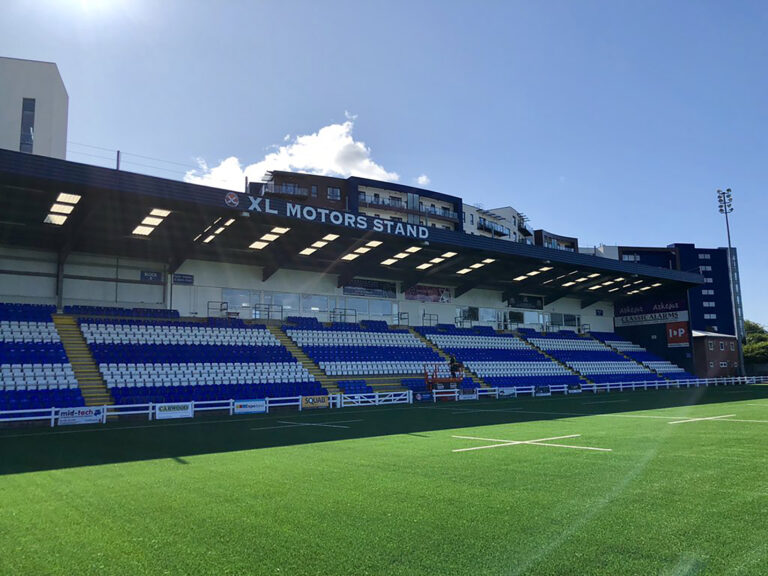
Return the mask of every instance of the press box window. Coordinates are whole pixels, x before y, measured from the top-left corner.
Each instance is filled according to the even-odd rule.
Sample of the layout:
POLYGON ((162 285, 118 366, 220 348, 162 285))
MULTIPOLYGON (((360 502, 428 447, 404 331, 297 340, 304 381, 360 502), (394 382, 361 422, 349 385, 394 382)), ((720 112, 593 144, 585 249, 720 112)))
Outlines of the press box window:
POLYGON ((23 98, 22 110, 19 152, 33 153, 34 137, 35 105, 35 99, 23 98))

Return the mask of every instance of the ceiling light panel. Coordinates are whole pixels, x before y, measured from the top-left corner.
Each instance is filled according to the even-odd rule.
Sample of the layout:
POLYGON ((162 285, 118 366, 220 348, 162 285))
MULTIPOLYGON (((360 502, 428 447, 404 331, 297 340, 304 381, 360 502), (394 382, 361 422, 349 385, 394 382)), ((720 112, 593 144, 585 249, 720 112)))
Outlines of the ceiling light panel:
POLYGON ((155 228, 154 227, 138 225, 133 231, 132 234, 137 235, 147 236, 151 234, 154 230, 155 228))
POLYGON ((394 258, 388 258, 390 259, 383 260, 381 263, 382 265, 389 266, 397 262, 398 262, 398 260, 394 258))
POLYGON ((270 243, 266 242, 260 241, 255 241, 248 247, 252 249, 260 250, 264 249, 270 243))
POLYGON ((161 218, 154 217, 148 216, 143 219, 141 223, 144 225, 156 227, 164 220, 161 218))
POLYGON ((81 197, 80 195, 67 193, 60 193, 57 197, 56 202, 72 204, 76 204, 80 201, 81 197))
POLYGON ((47 223, 61 226, 66 220, 68 216, 56 214, 48 214, 44 220, 44 223, 47 223))
POLYGON ((151 210, 150 215, 153 216, 164 218, 170 215, 171 211, 163 209, 158 209, 156 208, 151 210))
POLYGON ((74 206, 66 204, 55 203, 50 207, 50 212, 56 213, 69 214, 74 210, 74 206))

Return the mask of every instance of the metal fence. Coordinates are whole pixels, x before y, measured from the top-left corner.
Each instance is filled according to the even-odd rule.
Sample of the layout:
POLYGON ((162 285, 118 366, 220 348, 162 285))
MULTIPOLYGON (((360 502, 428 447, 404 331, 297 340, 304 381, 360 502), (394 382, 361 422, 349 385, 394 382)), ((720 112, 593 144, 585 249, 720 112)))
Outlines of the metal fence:
POLYGON ((311 408, 327 408, 332 409, 356 406, 375 406, 424 402, 476 400, 486 398, 496 399, 523 396, 548 396, 559 393, 565 395, 589 392, 594 394, 603 392, 722 386, 750 385, 768 382, 768 377, 733 377, 733 378, 624 382, 573 385, 525 386, 482 388, 471 390, 449 389, 418 393, 409 390, 403 391, 356 394, 336 394, 324 396, 295 396, 245 400, 228 400, 110 405, 90 407, 59 407, 4 411, 0 411, 0 425, 35 421, 49 425, 102 424, 115 417, 126 416, 144 416, 149 420, 192 418, 200 414, 213 411, 224 412, 230 415, 268 413, 275 408, 294 408, 300 411, 311 408))

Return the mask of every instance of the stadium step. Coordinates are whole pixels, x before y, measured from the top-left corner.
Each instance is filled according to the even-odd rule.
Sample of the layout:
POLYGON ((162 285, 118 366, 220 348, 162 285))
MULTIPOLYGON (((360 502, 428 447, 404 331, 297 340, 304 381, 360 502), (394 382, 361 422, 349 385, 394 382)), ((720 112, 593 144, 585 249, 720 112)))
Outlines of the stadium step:
MULTIPOLYGON (((435 345, 428 339, 411 327, 408 327, 409 332, 414 335, 417 339, 425 344, 440 355, 443 358, 448 362, 450 359, 450 355, 435 345)), ((480 388, 487 388, 490 386, 478 375, 465 366, 464 371, 465 376, 469 376, 480 388)))
POLYGON ((578 376, 589 383, 594 383, 584 375, 556 358, 534 344, 527 340, 524 334, 515 331, 515 335, 528 345, 531 348, 542 354, 555 363, 567 369, 571 373, 578 376))
POLYGON ((268 323, 267 328, 291 354, 321 385, 327 389, 330 394, 334 394, 339 392, 338 387, 328 379, 327 375, 301 350, 279 326, 268 323))
POLYGON ((598 342, 629 361, 633 362, 639 366, 644 370, 646 370, 667 380, 671 379, 662 374, 639 361, 629 356, 622 351, 609 344, 598 339, 590 334, 589 335, 590 338, 598 342))
POLYGON ((56 314, 52 316, 63 346, 71 365, 86 406, 113 405, 114 401, 104 382, 75 318, 68 315, 56 314))

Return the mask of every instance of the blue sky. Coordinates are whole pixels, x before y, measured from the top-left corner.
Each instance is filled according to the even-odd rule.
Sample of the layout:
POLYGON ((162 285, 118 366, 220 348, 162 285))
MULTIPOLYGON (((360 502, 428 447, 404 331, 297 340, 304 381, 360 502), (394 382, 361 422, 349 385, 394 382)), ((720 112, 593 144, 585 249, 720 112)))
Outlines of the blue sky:
POLYGON ((179 179, 195 167, 197 179, 228 178, 233 182, 273 164, 318 170, 383 174, 407 184, 429 181, 428 187, 490 208, 509 204, 526 213, 534 226, 579 238, 581 244, 663 245, 678 241, 711 247, 725 245, 725 225, 716 208, 716 188, 730 187, 734 190, 733 241, 739 250, 746 317, 768 325, 768 300, 760 295, 768 280, 768 261, 761 232, 768 216, 768 75, 764 74, 768 55, 768 2, 466 1, 296 1, 4 0, 0 28, 0 55, 57 62, 70 95, 69 159, 107 165, 116 148, 128 153, 126 168, 179 179))

